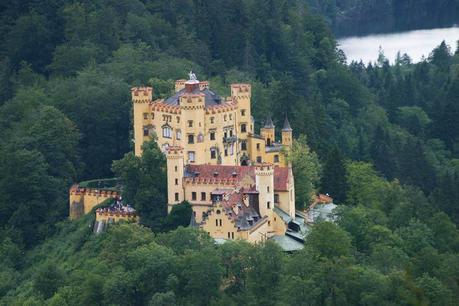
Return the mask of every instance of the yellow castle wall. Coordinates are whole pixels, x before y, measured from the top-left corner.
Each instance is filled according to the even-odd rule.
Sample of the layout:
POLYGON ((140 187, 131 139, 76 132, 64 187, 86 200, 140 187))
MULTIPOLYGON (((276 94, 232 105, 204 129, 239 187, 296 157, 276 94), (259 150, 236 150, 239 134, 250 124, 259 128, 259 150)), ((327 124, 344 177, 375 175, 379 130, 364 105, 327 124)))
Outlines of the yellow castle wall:
POLYGON ((75 219, 82 216, 73 214, 72 211, 74 211, 71 207, 77 203, 83 206, 83 214, 87 214, 96 206, 108 199, 116 198, 120 194, 116 192, 106 192, 95 189, 85 188, 84 191, 77 191, 77 185, 70 187, 69 195, 70 215, 70 219, 75 219))
MULTIPOLYGON (((258 156, 265 162, 271 162, 277 165, 284 165, 284 160, 282 154, 265 152, 265 140, 268 137, 274 140, 274 129, 261 129, 265 139, 250 137, 253 132, 253 123, 251 119, 251 86, 247 84, 232 84, 231 89, 231 97, 222 100, 222 104, 217 107, 205 107, 204 98, 198 94, 190 96, 181 96, 180 106, 170 106, 163 104, 161 100, 151 101, 153 91, 150 87, 132 88, 135 155, 140 155, 143 142, 151 139, 155 134, 159 147, 163 149, 167 146, 181 146, 184 150, 186 164, 188 161, 188 152, 195 152, 195 164, 211 164, 238 165, 242 156, 246 152, 251 160, 256 161, 258 156), (237 142, 226 144, 224 142, 225 131, 228 138, 231 134, 237 138, 237 142), (162 127, 167 124, 172 130, 170 137, 164 137, 162 127), (211 148, 218 148, 219 153, 215 158, 211 158, 211 148), (188 134, 194 135, 194 144, 188 143, 188 134), (247 151, 242 150, 241 145, 244 140, 247 144, 247 151), (274 155, 279 155, 279 162, 274 160, 274 155), (198 142, 198 135, 202 135, 202 142, 198 142), (149 135, 144 135, 144 130, 148 130, 149 135), (211 132, 216 136, 211 140, 211 132), (187 125, 189 121, 193 122, 192 126, 187 125), (261 149, 255 148, 258 143, 261 149)), ((177 80, 176 85, 176 90, 182 89, 185 85, 185 80, 177 80)), ((200 87, 208 87, 208 82, 201 82, 200 87)))
POLYGON ((221 205, 217 204, 213 208, 205 222, 201 227, 205 231, 213 238, 228 239, 237 239, 242 238, 240 233, 237 229, 234 222, 226 215, 221 205))

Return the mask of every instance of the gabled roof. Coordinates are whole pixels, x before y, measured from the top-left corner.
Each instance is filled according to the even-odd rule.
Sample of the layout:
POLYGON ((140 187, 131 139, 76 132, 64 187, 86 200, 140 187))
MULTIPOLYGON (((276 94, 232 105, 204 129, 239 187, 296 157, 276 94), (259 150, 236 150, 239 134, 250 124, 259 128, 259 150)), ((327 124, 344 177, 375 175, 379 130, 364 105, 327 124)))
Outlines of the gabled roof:
POLYGON ((204 95, 205 103, 205 107, 219 105, 223 102, 221 102, 221 97, 219 96, 214 92, 206 88, 202 90, 198 87, 191 92, 189 92, 185 89, 183 89, 179 91, 172 96, 166 99, 165 99, 163 103, 171 105, 179 105, 180 97, 184 95, 191 94, 202 94, 204 95))

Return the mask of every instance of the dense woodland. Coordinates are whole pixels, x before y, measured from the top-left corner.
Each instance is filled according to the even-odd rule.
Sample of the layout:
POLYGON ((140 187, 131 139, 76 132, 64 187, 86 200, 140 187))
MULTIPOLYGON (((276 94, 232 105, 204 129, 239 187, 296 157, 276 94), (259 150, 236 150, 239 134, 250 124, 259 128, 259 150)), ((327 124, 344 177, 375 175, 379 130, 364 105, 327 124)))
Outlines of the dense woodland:
MULTIPOLYGON (((376 63, 347 63, 326 20, 307 7, 306 1, 204 0, 137 1, 133 0, 3 1, 0 5, 0 219, 0 305, 295 305, 453 305, 459 298, 459 122, 459 55, 455 46, 439 45, 424 62, 413 64, 408 55, 400 55, 393 66, 381 55, 376 63), (315 225, 301 252, 287 254, 271 243, 254 246, 239 242, 216 246, 205 233, 178 226, 190 210, 186 205, 170 217, 165 217, 165 161, 154 142, 145 144, 146 153, 140 159, 132 154, 130 86, 153 85, 155 97, 169 96, 175 79, 184 78, 191 68, 201 80, 208 79, 212 88, 223 96, 228 94, 230 82, 251 82, 253 90, 253 112, 258 129, 266 115, 272 115, 278 128, 288 114, 296 139, 293 157, 298 207, 306 207, 313 192, 330 193, 339 205, 336 224, 324 222, 315 225), (124 181, 124 196, 140 211, 141 224, 114 224, 104 235, 94 236, 91 230, 93 215, 74 222, 68 221, 67 191, 71 184, 81 180, 116 176, 124 181)), ((434 1, 450 5, 448 11, 454 12, 456 1, 434 1)), ((413 1, 397 1, 415 9, 413 1)), ((334 6, 358 1, 337 1, 334 6)), ((383 9, 374 8, 376 14, 385 14, 383 9)))
POLYGON ((330 24, 337 35, 344 36, 391 32, 420 29, 425 28, 448 27, 456 24, 459 20, 459 0, 350 0, 306 0, 310 7, 324 16, 330 24))

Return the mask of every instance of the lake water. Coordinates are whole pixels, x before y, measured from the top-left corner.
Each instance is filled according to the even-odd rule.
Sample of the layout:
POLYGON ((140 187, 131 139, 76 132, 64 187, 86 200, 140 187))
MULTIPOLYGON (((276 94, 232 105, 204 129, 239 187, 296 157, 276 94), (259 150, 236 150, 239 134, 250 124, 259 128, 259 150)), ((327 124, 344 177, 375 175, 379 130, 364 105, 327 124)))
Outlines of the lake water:
POLYGON ((432 50, 444 40, 450 46, 453 53, 456 48, 456 43, 459 38, 459 27, 424 30, 420 30, 396 33, 386 34, 371 35, 359 37, 349 37, 338 40, 339 46, 345 53, 349 64, 352 60, 358 61, 362 60, 365 63, 374 62, 378 59, 379 49, 381 47, 386 57, 393 63, 396 57, 397 52, 406 53, 412 58, 413 62, 419 62, 423 56, 427 58, 432 50))

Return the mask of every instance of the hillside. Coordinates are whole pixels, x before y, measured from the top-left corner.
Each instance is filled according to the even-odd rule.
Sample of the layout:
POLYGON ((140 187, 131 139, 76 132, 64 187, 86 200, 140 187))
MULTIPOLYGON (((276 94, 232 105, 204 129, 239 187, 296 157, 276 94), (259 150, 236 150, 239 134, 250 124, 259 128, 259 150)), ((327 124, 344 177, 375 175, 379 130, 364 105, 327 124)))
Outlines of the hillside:
MULTIPOLYGON (((0 6, 0 77, 0 279, 0 305, 80 305, 99 304, 140 305, 224 305, 355 304, 388 305, 427 304, 452 305, 459 297, 459 247, 457 225, 459 218, 459 55, 454 46, 439 45, 425 61, 414 65, 408 56, 401 56, 393 66, 382 55, 376 64, 347 63, 326 21, 301 1, 203 0, 139 1, 127 0, 51 1, 3 1, 0 6), (159 182, 159 172, 148 171, 161 163, 154 153, 144 161, 132 158, 132 135, 130 87, 144 85, 153 86, 155 98, 171 95, 175 79, 184 78, 191 69, 223 97, 228 95, 229 84, 239 82, 252 83, 252 109, 257 130, 267 115, 272 115, 275 126, 281 126, 287 114, 296 139, 300 139, 307 157, 318 161, 313 172, 305 166, 295 180, 300 189, 331 194, 340 207, 338 224, 323 223, 308 237, 306 249, 296 254, 284 254, 272 245, 249 246, 243 243, 215 246, 205 235, 186 228, 168 232, 153 221, 164 218, 148 199, 163 199, 164 182, 159 182), (76 222, 64 221, 68 215, 67 190, 75 182, 113 176, 112 170, 130 179, 127 189, 142 185, 146 193, 129 194, 138 211, 153 218, 144 223, 155 230, 132 224, 116 225, 99 238, 90 234, 91 216, 76 222)), ((457 10, 453 0, 447 10, 457 10)), ((374 8, 381 15, 385 9, 374 8)), ((421 6, 422 12, 433 12, 421 6)))

